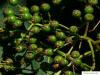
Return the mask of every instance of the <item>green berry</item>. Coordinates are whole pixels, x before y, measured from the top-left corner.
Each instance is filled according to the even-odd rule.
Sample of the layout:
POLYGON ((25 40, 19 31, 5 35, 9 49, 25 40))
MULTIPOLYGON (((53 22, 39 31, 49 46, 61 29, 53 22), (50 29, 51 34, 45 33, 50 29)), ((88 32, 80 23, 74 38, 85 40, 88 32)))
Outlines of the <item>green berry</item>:
POLYGON ((18 4, 18 0, 9 0, 9 3, 13 5, 14 5, 18 4))
POLYGON ((60 48, 62 48, 63 47, 65 42, 63 41, 56 41, 55 46, 55 47, 60 48))
POLYGON ((66 71, 65 70, 64 75, 73 75, 75 74, 71 71, 66 71))
POLYGON ((34 58, 34 54, 30 52, 28 52, 27 54, 26 52, 25 58, 28 60, 32 60, 34 58))
POLYGON ((54 5, 58 5, 63 1, 61 0, 52 0, 52 2, 54 5))
POLYGON ((7 22, 9 23, 13 23, 17 20, 16 16, 12 15, 11 15, 7 17, 7 22))
POLYGON ((56 33, 56 37, 59 39, 65 39, 66 36, 64 32, 58 31, 56 33))
POLYGON ((35 44, 31 44, 30 46, 32 50, 33 48, 33 50, 39 47, 35 44))
POLYGON ((50 5, 48 3, 45 3, 41 4, 41 10, 45 11, 49 11, 50 9, 50 5))
POLYGON ((31 30, 29 30, 35 34, 39 33, 40 31, 40 27, 36 26, 33 26, 31 30))
POLYGON ((54 43, 58 40, 57 39, 55 35, 52 35, 48 36, 48 41, 52 43, 54 43))
POLYGON ((16 20, 14 23, 14 27, 21 27, 22 25, 22 21, 20 20, 16 20))
POLYGON ((88 0, 88 3, 92 5, 94 5, 98 4, 98 0, 88 0))
POLYGON ((25 14, 21 14, 21 16, 22 20, 27 21, 27 20, 31 20, 32 19, 32 15, 29 13, 23 13, 25 14))
POLYGON ((32 21, 36 23, 39 23, 41 21, 41 17, 38 15, 33 15, 32 17, 32 21))
POLYGON ((49 56, 53 55, 53 49, 49 48, 47 48, 44 53, 49 56))
POLYGON ((90 5, 87 5, 84 9, 85 13, 93 13, 94 12, 94 8, 90 5))
POLYGON ((94 19, 94 15, 92 14, 85 14, 84 19, 87 21, 93 21, 94 19))
POLYGON ((7 58, 5 61, 7 65, 9 65, 13 63, 13 60, 11 58, 7 58))
POLYGON ((62 63, 61 62, 63 58, 64 57, 58 55, 54 57, 54 62, 58 63, 62 63))
POLYGON ((29 13, 29 9, 25 6, 21 6, 23 7, 19 7, 19 11, 21 14, 24 13, 29 13))
POLYGON ((55 20, 51 21, 50 22, 50 26, 54 28, 60 27, 59 26, 59 22, 55 20))
POLYGON ((80 55, 79 51, 72 51, 71 56, 74 58, 78 58, 80 55))
POLYGON ((73 59, 73 63, 78 66, 80 66, 82 62, 81 59, 77 58, 75 59, 73 59))
POLYGON ((50 32, 51 30, 50 25, 48 24, 44 24, 42 30, 45 32, 50 32))
POLYGON ((64 66, 69 64, 68 63, 68 62, 64 57, 60 63, 60 64, 64 66))
POLYGON ((69 29, 70 32, 73 33, 77 33, 78 31, 78 27, 76 26, 70 26, 69 29))
POLYGON ((79 18, 81 15, 81 11, 76 9, 72 11, 72 16, 79 18))
POLYGON ((38 47, 36 50, 37 53, 38 51, 38 53, 43 51, 43 48, 42 47, 38 47))
POLYGON ((10 8, 6 8, 3 10, 3 14, 6 16, 9 16, 14 15, 14 11, 10 8))
POLYGON ((31 8, 31 12, 37 13, 38 11, 39 13, 40 8, 39 10, 39 6, 35 5, 34 4, 31 8))
POLYGON ((18 45, 16 48, 16 51, 19 52, 23 52, 25 49, 26 48, 22 45, 18 45))
POLYGON ((35 38, 30 38, 29 41, 29 43, 33 44, 37 42, 37 39, 35 38))

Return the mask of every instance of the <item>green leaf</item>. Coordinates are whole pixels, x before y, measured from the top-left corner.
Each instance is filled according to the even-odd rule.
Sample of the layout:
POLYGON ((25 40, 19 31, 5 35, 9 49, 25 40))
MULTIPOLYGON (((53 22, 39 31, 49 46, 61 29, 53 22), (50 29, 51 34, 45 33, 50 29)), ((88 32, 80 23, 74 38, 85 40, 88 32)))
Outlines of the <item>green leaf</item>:
POLYGON ((33 73, 32 69, 31 64, 30 65, 26 67, 26 68, 21 71, 26 74, 30 74, 33 73))
POLYGON ((41 69, 39 69, 36 75, 48 75, 41 69))
POLYGON ((61 74, 61 70, 57 71, 59 72, 54 73, 54 75, 60 75, 61 74))
POLYGON ((40 68, 40 63, 34 60, 32 62, 32 67, 35 71, 36 70, 40 68))
POLYGON ((48 56, 44 56, 44 60, 42 62, 52 63, 53 61, 53 59, 52 58, 48 56))
POLYGON ((1 62, 3 58, 2 57, 3 52, 3 48, 4 47, 0 46, 0 62, 1 62))
POLYGON ((53 71, 46 71, 47 73, 47 75, 53 75, 53 71))

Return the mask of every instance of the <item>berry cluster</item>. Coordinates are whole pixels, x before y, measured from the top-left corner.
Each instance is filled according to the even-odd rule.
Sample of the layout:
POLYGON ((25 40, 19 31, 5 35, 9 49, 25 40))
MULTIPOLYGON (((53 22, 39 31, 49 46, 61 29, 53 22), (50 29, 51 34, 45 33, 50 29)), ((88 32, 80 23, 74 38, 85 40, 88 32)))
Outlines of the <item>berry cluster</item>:
MULTIPOLYGON (((95 55, 96 52, 100 50, 100 32, 98 29, 100 21, 100 17, 95 16, 95 9, 98 9, 98 12, 100 12, 100 8, 99 8, 98 4, 100 4, 98 0, 75 0, 83 5, 84 5, 84 9, 82 10, 79 8, 73 9, 71 15, 73 20, 78 21, 78 23, 81 23, 81 26, 74 24, 69 26, 65 25, 64 25, 58 20, 54 18, 53 18, 55 14, 51 12, 55 11, 57 6, 61 6, 64 2, 64 0, 51 0, 46 2, 45 0, 39 3, 38 1, 42 0, 38 0, 37 1, 33 0, 33 4, 29 2, 26 0, 26 4, 22 4, 17 0, 8 0, 8 6, 3 8, 2 12, 4 17, 2 22, 6 25, 3 29, 1 26, 0 31, 1 34, 0 41, 5 43, 3 44, 0 43, 4 48, 3 49, 4 53, 2 54, 2 58, 3 58, 0 62, 0 67, 1 71, 0 75, 2 75, 2 73, 6 74, 10 72, 10 74, 17 75, 28 75, 26 74, 33 75, 73 75, 79 73, 83 70, 95 70, 96 66, 95 55), (90 26, 91 22, 93 24, 95 21, 97 24, 93 26, 93 30, 90 30, 92 26, 90 26), (87 56, 90 60, 92 57, 91 62, 87 61, 86 62, 87 56), (92 32, 96 33, 96 36, 91 36, 92 32), (28 67, 31 66, 28 70, 27 66, 28 67), (99 20, 98 22, 96 21, 99 20)), ((65 8, 61 8, 61 10, 63 9, 65 8)))

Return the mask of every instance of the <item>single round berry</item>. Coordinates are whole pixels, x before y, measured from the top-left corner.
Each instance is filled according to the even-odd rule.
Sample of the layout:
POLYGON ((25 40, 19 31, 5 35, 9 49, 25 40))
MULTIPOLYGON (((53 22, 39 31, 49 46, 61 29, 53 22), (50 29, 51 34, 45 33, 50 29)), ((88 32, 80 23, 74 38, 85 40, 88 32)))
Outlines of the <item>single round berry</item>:
POLYGON ((84 19, 87 21, 93 21, 94 19, 94 15, 92 14, 85 14, 84 19))
POLYGON ((60 48, 62 48, 63 47, 65 42, 63 41, 56 41, 55 46, 55 47, 60 48))
POLYGON ((72 51, 71 56, 74 58, 78 58, 80 55, 79 51, 72 51))
POLYGON ((60 63, 62 66, 68 65, 68 59, 67 61, 64 57, 60 63))
POLYGON ((50 25, 48 24, 44 24, 42 30, 45 32, 50 32, 51 30, 50 25))
POLYGON ((23 52, 25 49, 26 48, 22 45, 18 45, 16 48, 16 51, 19 52, 23 52))
POLYGON ((30 46, 32 50, 33 48, 33 50, 39 47, 35 44, 31 44, 30 46))
POLYGON ((59 22, 55 20, 51 21, 50 22, 50 26, 54 28, 59 27, 59 22))
POLYGON ((40 8, 39 10, 39 6, 35 5, 34 4, 31 8, 31 12, 34 13, 32 12, 36 13, 39 12, 40 8))
POLYGON ((29 13, 23 13, 25 14, 21 14, 21 16, 22 20, 27 21, 27 20, 31 20, 32 19, 32 15, 29 13))
POLYGON ((73 63, 78 66, 81 65, 82 62, 81 59, 77 58, 75 59, 73 59, 73 63))
POLYGON ((37 53, 42 52, 43 52, 43 48, 42 47, 38 47, 36 50, 36 52, 39 52, 37 53))
POLYGON ((27 54, 26 52, 25 58, 28 60, 32 60, 34 58, 34 54, 30 52, 28 52, 27 54))
POLYGON ((14 27, 21 27, 22 25, 22 21, 20 20, 16 20, 14 23, 14 27))
POLYGON ((77 33, 78 31, 78 27, 76 26, 70 26, 69 29, 70 32, 73 33, 77 33))
POLYGON ((36 26, 33 26, 31 30, 29 30, 35 34, 39 33, 40 31, 40 27, 36 26))
POLYGON ((9 0, 9 3, 13 5, 17 5, 19 1, 17 0, 9 0))
POLYGON ((87 5, 84 9, 85 13, 93 13, 94 12, 94 8, 90 5, 87 5))
POLYGON ((3 14, 6 16, 9 16, 14 15, 14 11, 10 8, 6 8, 3 10, 3 14))
POLYGON ((63 1, 61 0, 52 0, 52 2, 54 5, 58 5, 63 1))
POLYGON ((7 22, 9 23, 13 23, 17 20, 16 16, 12 15, 7 17, 7 22))
POLYGON ((98 0, 88 0, 88 3, 92 5, 94 5, 98 4, 98 0))
POLYGON ((29 13, 29 9, 25 6, 21 6, 23 7, 19 7, 19 11, 21 14, 24 13, 29 13))
POLYGON ((81 15, 81 11, 76 9, 72 11, 72 16, 79 18, 81 15))
POLYGON ((41 4, 41 10, 45 11, 49 11, 50 9, 50 5, 48 3, 45 3, 41 4))
POLYGON ((71 71, 66 71, 65 70, 64 75, 73 75, 75 74, 71 71))
POLYGON ((58 31, 56 33, 56 37, 59 39, 65 39, 66 36, 64 32, 58 31))
POLYGON ((52 43, 54 43, 58 40, 57 39, 55 35, 49 35, 48 37, 48 41, 52 43))
POLYGON ((54 62, 58 63, 62 63, 61 62, 63 58, 62 56, 58 55, 54 57, 54 62))
POLYGON ((18 38, 14 40, 14 43, 17 45, 21 43, 23 39, 22 38, 18 38))
POLYGON ((36 23, 39 23, 41 21, 41 17, 38 15, 33 15, 32 17, 32 21, 36 23))
POLYGON ((37 42, 37 39, 35 38, 30 38, 29 41, 29 43, 33 44, 37 42))
POLYGON ((7 58, 5 61, 6 64, 9 65, 13 63, 13 60, 11 58, 7 58))
POLYGON ((47 48, 44 53, 49 56, 53 55, 53 49, 51 48, 47 48))

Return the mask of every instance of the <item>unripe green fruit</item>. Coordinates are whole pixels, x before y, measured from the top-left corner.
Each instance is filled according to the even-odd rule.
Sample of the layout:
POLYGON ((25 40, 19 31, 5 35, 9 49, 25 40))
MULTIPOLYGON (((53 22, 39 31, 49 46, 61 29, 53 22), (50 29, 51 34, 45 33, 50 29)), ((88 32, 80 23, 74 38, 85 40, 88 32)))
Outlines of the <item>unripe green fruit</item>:
POLYGON ((93 13, 94 12, 94 8, 92 6, 88 5, 84 8, 85 13, 93 13))
POLYGON ((57 40, 55 35, 49 35, 48 37, 48 41, 52 43, 55 43, 57 40))
POLYGON ((71 56, 74 58, 78 58, 80 55, 79 51, 72 51, 71 56))
POLYGON ((23 52, 25 48, 23 45, 19 45, 16 47, 16 51, 19 52, 23 52))
POLYGON ((54 5, 58 5, 63 1, 61 0, 52 0, 52 2, 54 5))
POLYGON ((39 23, 41 21, 41 17, 38 15, 33 15, 32 17, 32 21, 36 23, 39 23))
POLYGON ((88 0, 88 3, 92 5, 94 5, 98 4, 98 0, 88 0))
POLYGON ((87 21, 93 21, 94 19, 94 15, 92 14, 85 14, 84 19, 87 21))
POLYGON ((63 47, 65 42, 63 41, 56 41, 55 46, 55 47, 60 48, 62 48, 63 47))
POLYGON ((22 25, 22 21, 20 20, 16 20, 14 23, 14 27, 21 27, 22 25))
POLYGON ((70 32, 73 33, 77 33, 78 31, 78 27, 76 26, 70 26, 69 29, 70 32))
POLYGON ((80 66, 82 62, 81 59, 77 58, 73 60, 73 62, 75 65, 80 66))
POLYGON ((22 20, 27 21, 27 20, 31 20, 32 19, 32 15, 29 13, 25 13, 21 14, 21 16, 22 20))
POLYGON ((56 28, 59 27, 59 22, 55 20, 51 21, 50 20, 50 25, 52 28, 56 28))
POLYGON ((9 23, 13 23, 17 20, 16 16, 12 15, 11 15, 7 17, 7 22, 9 23))
POLYGON ((28 53, 26 53, 25 58, 28 60, 32 60, 34 58, 34 54, 30 52, 28 53))
POLYGON ((29 43, 33 44, 37 42, 37 39, 35 38, 30 38, 29 41, 29 43))
POLYGON ((62 63, 61 62, 63 58, 64 57, 58 55, 54 57, 54 62, 58 63, 62 63))
POLYGON ((9 3, 13 5, 14 5, 18 4, 18 0, 9 0, 9 3))
POLYGON ((6 8, 3 10, 3 14, 6 16, 9 16, 14 15, 14 11, 10 8, 6 8))
POLYGON ((75 74, 71 71, 66 71, 65 70, 64 75, 73 75, 75 74))
POLYGON ((23 7, 19 7, 19 11, 21 14, 25 13, 29 13, 29 9, 25 6, 21 6, 23 7))
POLYGON ((6 64, 9 65, 13 63, 13 60, 11 58, 7 58, 5 61, 6 64))
POLYGON ((66 36, 65 33, 60 31, 61 32, 57 31, 56 33, 56 37, 59 39, 65 39, 66 36))
POLYGON ((44 24, 43 28, 41 29, 45 32, 50 32, 51 30, 50 25, 48 24, 44 24))
POLYGON ((47 55, 51 56, 52 54, 53 56, 53 49, 49 48, 47 48, 44 53, 47 55))
POLYGON ((35 44, 31 44, 30 46, 32 50, 33 48, 33 50, 39 47, 35 44))
POLYGON ((81 11, 76 9, 72 11, 72 16, 79 18, 81 15, 81 11))
POLYGON ((31 30, 30 31, 34 33, 32 34, 36 34, 40 32, 40 27, 36 26, 33 26, 31 30))
POLYGON ((37 13, 38 11, 39 13, 40 8, 39 10, 39 6, 35 5, 34 4, 31 8, 31 12, 37 13))
POLYGON ((50 9, 50 5, 48 3, 45 3, 41 4, 41 10, 45 11, 49 11, 50 9))

